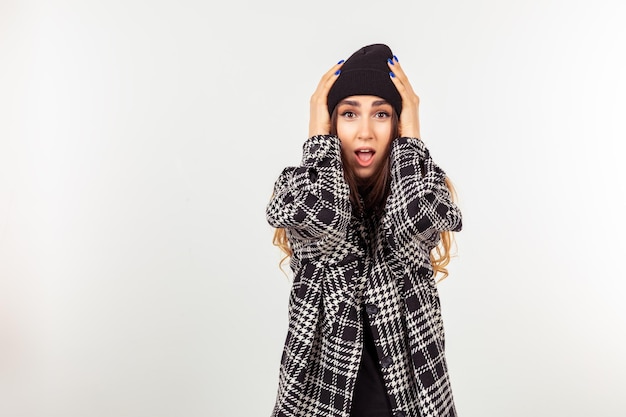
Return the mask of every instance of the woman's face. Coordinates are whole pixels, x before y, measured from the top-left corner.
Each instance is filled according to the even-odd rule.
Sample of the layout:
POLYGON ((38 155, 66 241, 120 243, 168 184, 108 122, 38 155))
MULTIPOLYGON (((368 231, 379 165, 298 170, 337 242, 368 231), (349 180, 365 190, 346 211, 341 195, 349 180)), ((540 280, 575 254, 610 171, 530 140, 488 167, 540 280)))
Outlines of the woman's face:
POLYGON ((371 177, 383 163, 387 156, 392 130, 392 115, 393 109, 390 104, 380 97, 367 95, 345 97, 337 106, 337 135, 341 142, 343 155, 350 169, 355 173, 356 177, 363 180, 371 177))

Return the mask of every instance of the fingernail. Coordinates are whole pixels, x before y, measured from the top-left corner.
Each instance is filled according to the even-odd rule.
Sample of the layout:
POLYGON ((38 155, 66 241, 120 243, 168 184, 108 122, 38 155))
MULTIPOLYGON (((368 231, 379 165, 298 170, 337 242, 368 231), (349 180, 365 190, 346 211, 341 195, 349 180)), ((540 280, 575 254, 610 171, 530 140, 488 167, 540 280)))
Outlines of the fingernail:
POLYGON ((393 55, 395 56, 393 56, 396 62, 399 62, 398 58, 396 57, 398 56, 393 55))
POLYGON ((395 78, 395 74, 393 72, 389 72, 389 75, 393 78, 395 78))
POLYGON ((335 75, 339 75, 341 72, 341 70, 337 70, 335 73, 335 75))
POLYGON ((343 59, 341 60, 337 63, 337 65, 342 63, 345 61, 343 59))
POLYGON ((394 65, 394 61, 393 63, 392 59, 388 58, 388 60, 387 60, 389 64, 394 65))

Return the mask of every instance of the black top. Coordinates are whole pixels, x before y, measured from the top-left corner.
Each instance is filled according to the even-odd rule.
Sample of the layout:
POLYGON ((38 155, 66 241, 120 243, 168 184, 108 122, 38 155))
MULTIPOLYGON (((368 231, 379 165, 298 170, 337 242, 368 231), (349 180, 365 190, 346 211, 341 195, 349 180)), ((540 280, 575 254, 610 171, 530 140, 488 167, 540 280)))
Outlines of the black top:
POLYGON ((392 417, 392 411, 389 399, 384 384, 376 349, 367 317, 364 315, 363 319, 364 325, 364 339, 363 350, 359 369, 356 380, 350 417, 392 417))

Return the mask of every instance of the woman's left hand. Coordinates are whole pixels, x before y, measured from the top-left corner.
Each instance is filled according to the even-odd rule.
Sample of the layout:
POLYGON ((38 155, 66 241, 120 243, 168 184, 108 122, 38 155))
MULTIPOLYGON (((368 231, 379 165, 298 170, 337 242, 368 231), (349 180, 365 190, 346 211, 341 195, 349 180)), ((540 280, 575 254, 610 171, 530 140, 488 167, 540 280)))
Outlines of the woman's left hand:
POLYGON ((399 133, 401 137, 405 137, 420 138, 419 107, 419 98, 413 89, 406 75, 395 56, 388 64, 390 70, 394 76, 390 76, 392 81, 396 87, 402 99, 402 111, 399 120, 399 133))

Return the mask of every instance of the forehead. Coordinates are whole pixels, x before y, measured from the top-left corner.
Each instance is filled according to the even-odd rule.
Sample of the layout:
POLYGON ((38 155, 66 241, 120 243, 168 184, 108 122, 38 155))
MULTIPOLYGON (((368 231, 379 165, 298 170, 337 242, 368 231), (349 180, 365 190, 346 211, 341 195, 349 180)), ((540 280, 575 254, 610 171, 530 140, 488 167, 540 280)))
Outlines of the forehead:
POLYGON ((350 96, 343 99, 338 104, 347 104, 366 107, 366 106, 391 105, 383 98, 378 96, 370 95, 353 95, 355 96, 350 96))

